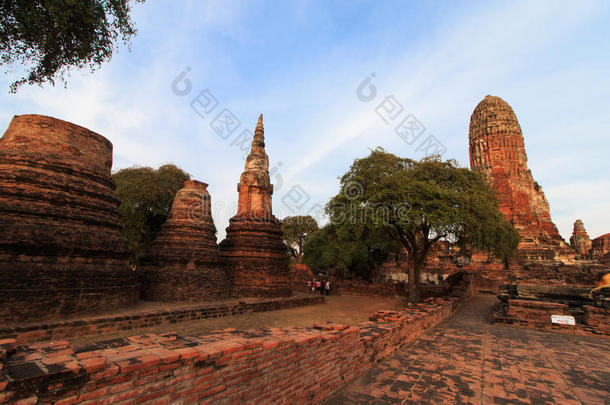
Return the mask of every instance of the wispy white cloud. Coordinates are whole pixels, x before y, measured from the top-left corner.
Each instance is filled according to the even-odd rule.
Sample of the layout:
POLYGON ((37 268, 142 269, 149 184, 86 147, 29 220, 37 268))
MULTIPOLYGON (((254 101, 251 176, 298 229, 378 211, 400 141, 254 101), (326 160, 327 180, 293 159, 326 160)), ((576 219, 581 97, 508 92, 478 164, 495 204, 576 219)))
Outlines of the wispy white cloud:
POLYGON ((114 142, 115 168, 174 162, 210 185, 219 237, 223 237, 237 195, 235 185, 244 166, 240 151, 216 135, 205 121, 192 111, 188 103, 195 93, 181 98, 170 92, 171 80, 188 65, 194 92, 209 88, 223 105, 237 114, 244 128, 253 129, 258 113, 264 112, 271 167, 279 166, 274 182, 283 184, 274 195, 274 208, 279 214, 285 194, 297 184, 309 194, 306 210, 316 202, 325 203, 338 189, 337 177, 346 171, 352 160, 378 145, 398 154, 416 157, 415 147, 404 144, 373 110, 383 96, 394 94, 408 112, 415 114, 447 147, 446 157, 456 157, 464 166, 468 164, 467 145, 468 119, 477 102, 489 93, 503 97, 513 106, 523 126, 530 167, 550 200, 553 216, 565 238, 570 235, 572 222, 580 215, 591 234, 610 230, 610 217, 600 208, 609 197, 596 192, 609 166, 599 151, 608 146, 603 130, 609 126, 605 97, 610 90, 608 57, 587 55, 572 59, 568 53, 584 47, 582 43, 569 44, 608 10, 604 2, 517 2, 463 6, 427 27, 424 35, 402 39, 395 37, 402 27, 376 25, 375 33, 362 33, 352 27, 339 26, 335 15, 318 3, 306 1, 290 6, 262 2, 193 0, 186 2, 159 1, 137 6, 134 18, 140 30, 130 53, 123 50, 96 74, 74 73, 68 88, 24 88, 17 96, 9 95, 0 100, 0 125, 6 127, 13 113, 42 113, 62 118, 97 131, 114 142), (373 71, 379 98, 369 104, 356 99, 356 86, 373 71), (267 49, 300 34, 317 36, 298 40, 312 49, 284 48, 277 55, 267 49), (576 186, 586 200, 564 191, 576 186), (582 140, 579 147, 569 144, 576 132, 582 140), (335 31, 341 28, 354 31, 349 35, 335 31), (267 15, 278 8, 283 15, 267 15), (586 143, 601 144, 587 150, 586 143))

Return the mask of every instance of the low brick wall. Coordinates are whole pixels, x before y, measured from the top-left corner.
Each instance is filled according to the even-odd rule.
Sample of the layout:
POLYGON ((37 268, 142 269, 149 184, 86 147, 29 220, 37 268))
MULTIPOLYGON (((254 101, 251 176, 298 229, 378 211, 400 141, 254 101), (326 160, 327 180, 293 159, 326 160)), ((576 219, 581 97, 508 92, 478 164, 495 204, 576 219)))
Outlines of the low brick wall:
POLYGON ((600 334, 610 336, 610 309, 591 306, 583 306, 585 313, 583 319, 586 326, 584 329, 590 331, 594 334, 600 334))
POLYGON ((324 303, 324 297, 312 295, 307 297, 271 298, 252 301, 238 301, 215 304, 205 304, 176 309, 165 309, 121 315, 100 316, 22 325, 8 326, 0 326, 0 339, 13 338, 20 344, 42 341, 58 340, 113 332, 123 330, 130 330, 204 319, 283 309, 324 303))
POLYGON ((610 336, 610 309, 587 306, 583 306, 581 311, 575 311, 566 304, 551 302, 530 300, 514 299, 509 299, 507 304, 500 305, 494 313, 492 318, 494 323, 498 323, 538 330, 553 331, 582 335, 610 336), (576 325, 569 325, 555 324, 551 323, 551 315, 569 315, 574 316, 576 325))
POLYGON ((397 283, 370 283, 365 281, 342 279, 331 279, 331 295, 371 296, 375 295, 389 297, 406 295, 406 291, 404 287, 397 283))
POLYGON ((98 343, 74 350, 64 340, 18 347, 13 339, 0 341, 0 402, 31 404, 48 403, 65 405, 78 403, 95 404, 132 404, 205 403, 308 404, 320 402, 371 366, 377 359, 385 357, 405 343, 412 340, 453 313, 460 301, 451 299, 430 299, 422 304, 410 304, 402 311, 381 311, 371 317, 371 321, 354 326, 327 323, 309 328, 290 328, 242 331, 229 330, 198 337, 182 337, 171 333, 159 335, 152 334, 98 343))

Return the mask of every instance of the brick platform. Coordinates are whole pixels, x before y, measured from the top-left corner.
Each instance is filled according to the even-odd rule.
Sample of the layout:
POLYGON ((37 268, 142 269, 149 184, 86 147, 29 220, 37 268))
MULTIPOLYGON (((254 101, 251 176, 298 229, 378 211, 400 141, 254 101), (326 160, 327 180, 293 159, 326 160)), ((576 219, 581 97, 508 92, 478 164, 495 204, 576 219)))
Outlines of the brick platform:
POLYGON ((20 344, 42 341, 66 339, 91 335, 103 334, 120 330, 129 330, 182 322, 236 315, 248 313, 269 311, 324 303, 324 296, 309 296, 307 297, 300 297, 234 300, 210 304, 193 305, 182 308, 161 309, 151 311, 73 319, 61 321, 10 326, 0 326, 0 339, 13 338, 20 344))
POLYGON ((326 323, 307 328, 277 328, 244 331, 226 330, 199 337, 182 337, 171 333, 158 335, 151 334, 97 343, 75 350, 64 340, 18 347, 13 339, 0 341, 0 402, 31 404, 41 403, 68 404, 82 403, 101 404, 128 403, 181 404, 200 403, 310 404, 320 402, 382 358, 452 314, 460 301, 456 299, 432 299, 423 304, 409 305, 402 311, 380 311, 370 321, 355 326, 326 323))
POLYGON ((497 298, 490 295, 480 295, 473 298, 450 319, 427 333, 412 345, 405 346, 394 355, 375 366, 328 400, 327 404, 464 404, 497 405, 553 404, 564 405, 605 404, 610 396, 610 341, 598 338, 538 332, 489 324, 488 318, 497 298))
POLYGON ((493 323, 495 323, 532 329, 582 335, 589 335, 610 337, 610 309, 585 305, 581 307, 572 308, 566 304, 542 301, 515 299, 509 299, 506 304, 500 304, 492 316, 493 323), (551 315, 569 315, 574 316, 576 325, 555 324, 551 323, 551 315))

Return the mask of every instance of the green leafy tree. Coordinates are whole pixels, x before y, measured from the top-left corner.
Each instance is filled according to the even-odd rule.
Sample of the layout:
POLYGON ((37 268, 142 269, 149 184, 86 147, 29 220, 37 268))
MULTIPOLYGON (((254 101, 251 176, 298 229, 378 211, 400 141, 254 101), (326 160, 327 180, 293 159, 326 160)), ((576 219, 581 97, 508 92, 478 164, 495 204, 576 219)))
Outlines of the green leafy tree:
POLYGON ((294 250, 296 262, 302 264, 303 248, 304 243, 308 236, 319 229, 318 224, 314 218, 310 216, 290 216, 282 219, 282 227, 284 234, 284 240, 290 249, 294 250))
POLYGON ((376 276, 375 270, 387 259, 389 251, 398 251, 398 245, 389 238, 384 238, 380 235, 376 238, 361 238, 346 234, 338 235, 338 233, 346 230, 329 224, 309 236, 304 245, 304 262, 315 272, 322 272, 350 278, 364 279, 375 282, 376 276))
MULTIPOLYGON (((45 81, 54 84, 57 78, 65 84, 65 75, 72 67, 81 68, 88 67, 93 71, 110 59, 118 39, 127 44, 136 32, 130 17, 131 8, 129 0, 5 0, 0 2, 0 65, 12 65, 16 62, 28 67, 26 75, 12 84, 9 90, 14 93, 24 83, 42 85, 45 81)), ((140 3, 145 0, 135 0, 140 3)))
POLYGON ((519 240, 519 234, 500 212, 494 190, 482 175, 461 167, 453 160, 441 161, 439 157, 431 157, 418 161, 398 157, 379 148, 364 158, 355 160, 348 171, 341 179, 341 192, 330 200, 326 208, 333 226, 341 233, 366 240, 386 240, 390 238, 405 247, 408 257, 409 279, 409 298, 419 300, 419 283, 420 273, 432 246, 441 239, 457 245, 462 252, 471 252, 474 248, 493 252, 499 259, 505 259, 515 253, 519 240))
POLYGON ((128 246, 137 262, 147 254, 153 241, 170 212, 174 197, 177 191, 183 187, 185 181, 190 179, 189 175, 173 164, 166 164, 156 170, 149 167, 135 167, 123 169, 111 175, 116 183, 116 194, 120 201, 120 210, 123 229, 123 234, 127 240, 128 246))

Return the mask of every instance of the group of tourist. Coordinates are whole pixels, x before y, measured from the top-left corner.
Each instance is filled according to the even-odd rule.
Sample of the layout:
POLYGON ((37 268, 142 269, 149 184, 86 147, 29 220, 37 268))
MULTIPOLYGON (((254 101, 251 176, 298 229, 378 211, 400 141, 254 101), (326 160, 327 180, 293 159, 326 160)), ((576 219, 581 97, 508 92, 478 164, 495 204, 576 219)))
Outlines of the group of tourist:
POLYGON ((313 279, 307 281, 307 292, 311 294, 330 295, 330 281, 326 280, 322 281, 322 280, 313 279))

